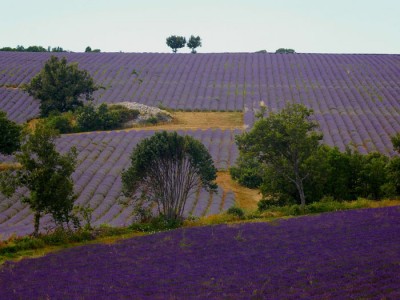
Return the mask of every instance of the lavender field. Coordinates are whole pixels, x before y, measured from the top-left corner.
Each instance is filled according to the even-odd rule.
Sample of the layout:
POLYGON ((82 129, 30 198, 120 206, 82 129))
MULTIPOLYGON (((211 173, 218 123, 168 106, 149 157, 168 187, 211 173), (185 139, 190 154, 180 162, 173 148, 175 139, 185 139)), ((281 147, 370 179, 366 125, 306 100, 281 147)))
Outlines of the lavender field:
MULTIPOLYGON (((390 155, 394 154, 389 137, 400 131, 400 55, 315 54, 304 54, 286 55, 251 53, 195 54, 119 53, 61 53, 71 62, 78 62, 80 67, 88 70, 94 78, 96 83, 104 86, 107 90, 100 90, 95 94, 96 101, 112 103, 124 101, 133 101, 155 106, 160 105, 174 109, 230 111, 245 111, 245 123, 250 126, 254 123, 254 113, 262 100, 272 111, 282 108, 287 101, 303 103, 314 110, 316 118, 324 134, 324 142, 343 149, 350 144, 363 153, 377 151, 390 155)), ((47 53, 33 53, 1 52, 0 57, 0 109, 5 110, 11 119, 21 122, 38 115, 38 102, 29 97, 18 89, 20 85, 29 81, 42 67, 51 54, 47 53)))
POLYGON ((254 223, 187 228, 135 238, 110 245, 92 245, 73 248, 34 259, 26 259, 18 263, 8 262, 0 270, 0 290, 4 299, 120 299, 124 298, 137 299, 400 299, 400 209, 396 207, 348 211, 276 221, 277 223, 254 223))
MULTIPOLYGON (((127 207, 120 204, 122 187, 121 176, 123 169, 128 167, 130 163, 129 157, 136 144, 141 140, 152 135, 155 131, 138 131, 102 132, 74 135, 64 135, 58 140, 57 144, 59 152, 66 152, 74 145, 78 150, 78 164, 73 176, 75 191, 78 197, 75 203, 82 206, 89 205, 93 210, 93 224, 97 226, 103 224, 109 224, 113 226, 126 226, 131 224, 133 220, 131 205, 127 207)), ((0 240, 8 237, 13 233, 20 235, 25 235, 33 232, 33 215, 28 206, 21 203, 20 199, 26 191, 21 190, 9 199, 0 194, 0 240)), ((183 131, 177 133, 190 135, 202 142, 208 149, 213 158, 216 167, 221 170, 225 170, 234 163, 238 155, 237 148, 233 146, 235 135, 241 131, 219 130, 210 130, 183 131)), ((185 208, 185 215, 202 216, 221 213, 234 205, 234 195, 232 191, 225 191, 220 187, 217 194, 210 194, 204 190, 199 190, 190 197, 185 208)), ((45 217, 42 222, 44 230, 54 225, 49 217, 45 217)))

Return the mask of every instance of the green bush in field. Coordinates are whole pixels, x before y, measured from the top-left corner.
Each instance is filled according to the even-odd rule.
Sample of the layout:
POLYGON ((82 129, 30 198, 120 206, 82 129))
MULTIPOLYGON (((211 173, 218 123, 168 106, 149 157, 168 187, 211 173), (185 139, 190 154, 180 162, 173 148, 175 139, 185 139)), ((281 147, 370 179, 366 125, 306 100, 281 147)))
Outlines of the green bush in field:
POLYGON ((239 207, 237 207, 233 206, 235 207, 231 207, 227 210, 227 214, 239 217, 239 218, 243 218, 245 216, 244 211, 239 207))

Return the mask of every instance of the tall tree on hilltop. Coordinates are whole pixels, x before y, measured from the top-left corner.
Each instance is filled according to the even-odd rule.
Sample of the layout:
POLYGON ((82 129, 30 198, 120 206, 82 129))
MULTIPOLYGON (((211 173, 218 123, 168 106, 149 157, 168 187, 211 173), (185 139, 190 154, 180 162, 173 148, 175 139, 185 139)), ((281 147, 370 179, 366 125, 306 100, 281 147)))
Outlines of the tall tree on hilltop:
POLYGON ((195 48, 203 46, 202 45, 201 38, 199 36, 195 37, 196 36, 191 35, 187 44, 187 47, 191 49, 191 53, 195 54, 196 52, 195 48))
POLYGON ((166 39, 166 43, 172 50, 175 54, 177 51, 177 49, 185 47, 186 41, 185 37, 172 35, 166 39))

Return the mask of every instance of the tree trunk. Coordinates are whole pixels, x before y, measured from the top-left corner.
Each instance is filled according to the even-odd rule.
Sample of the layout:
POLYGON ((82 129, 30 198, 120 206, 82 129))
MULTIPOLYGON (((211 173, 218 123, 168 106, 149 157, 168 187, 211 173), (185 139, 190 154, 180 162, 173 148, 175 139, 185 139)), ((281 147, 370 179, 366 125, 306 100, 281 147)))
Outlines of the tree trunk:
POLYGON ((305 195, 304 191, 303 182, 301 181, 296 184, 299 194, 301 202, 301 209, 304 213, 305 207, 305 195))
POLYGON ((38 236, 40 223, 40 219, 41 215, 39 211, 37 211, 36 213, 35 211, 34 220, 34 236, 38 236))

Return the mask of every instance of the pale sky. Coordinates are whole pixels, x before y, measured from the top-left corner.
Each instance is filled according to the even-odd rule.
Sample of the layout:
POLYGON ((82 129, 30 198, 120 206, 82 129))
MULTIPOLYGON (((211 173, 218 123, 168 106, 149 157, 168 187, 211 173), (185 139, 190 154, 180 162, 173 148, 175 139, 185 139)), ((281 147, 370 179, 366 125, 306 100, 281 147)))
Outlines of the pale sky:
MULTIPOLYGON (((191 35, 202 37, 203 47, 197 49, 199 53, 225 52, 253 52, 264 49, 271 53, 280 48, 291 48, 300 53, 400 53, 400 0, 394 0, 250 0, 107 0, 0 0, 1 9, 0 28, 0 47, 22 45, 26 47, 32 45, 39 45, 46 48, 60 46, 67 50, 82 53, 86 47, 99 48, 103 52, 171 52, 165 41, 169 35, 182 35, 188 39, 191 35)), ((177 51, 181 53, 190 53, 187 47, 177 51)))

